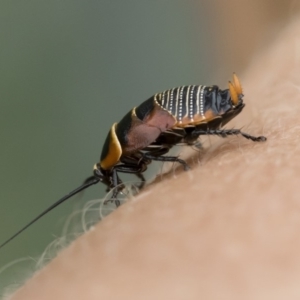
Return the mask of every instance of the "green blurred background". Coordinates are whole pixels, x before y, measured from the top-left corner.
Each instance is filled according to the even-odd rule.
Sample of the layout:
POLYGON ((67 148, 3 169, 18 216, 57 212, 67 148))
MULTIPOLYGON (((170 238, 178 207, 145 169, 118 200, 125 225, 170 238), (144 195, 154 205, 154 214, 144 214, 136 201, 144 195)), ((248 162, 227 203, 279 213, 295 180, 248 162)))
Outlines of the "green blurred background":
MULTIPOLYGON (((176 86, 186 84, 217 84, 225 88, 233 72, 242 73, 257 51, 268 44, 292 14, 290 2, 277 0, 253 1, 228 0, 198 1, 169 0, 159 1, 86 1, 68 0, 62 1, 21 0, 15 1, 0 1, 0 123, 1 137, 0 244, 52 203, 82 183, 84 179, 92 173, 92 168, 99 158, 104 139, 112 123, 118 121, 128 111, 155 93, 176 86)), ((77 206, 81 207, 87 200, 104 197, 104 186, 98 185, 87 190, 82 197, 75 197, 49 214, 0 251, 0 268, 13 260, 24 257, 38 257, 55 236, 60 236, 65 219, 77 206)), ((17 283, 29 267, 26 262, 17 264, 0 274, 0 292, 8 284, 17 283)))

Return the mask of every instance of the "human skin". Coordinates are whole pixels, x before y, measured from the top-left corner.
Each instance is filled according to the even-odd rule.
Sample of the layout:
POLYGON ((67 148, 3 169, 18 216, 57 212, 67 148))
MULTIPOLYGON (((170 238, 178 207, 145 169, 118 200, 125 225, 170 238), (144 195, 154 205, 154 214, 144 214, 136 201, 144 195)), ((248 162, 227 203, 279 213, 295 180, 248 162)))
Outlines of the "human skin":
POLYGON ((30 280, 12 296, 11 300, 86 299, 255 299, 298 299, 300 294, 300 201, 299 197, 300 153, 299 141, 300 133, 300 74, 299 70, 300 61, 297 52, 297 38, 299 34, 300 23, 295 22, 279 36, 277 41, 254 61, 241 78, 244 89, 246 107, 239 117, 228 124, 226 128, 240 128, 253 135, 264 135, 269 139, 264 143, 255 143, 241 137, 211 138, 204 141, 205 150, 199 154, 192 153, 192 158, 188 160, 192 170, 184 173, 179 166, 174 172, 160 178, 137 197, 123 205, 88 232, 80 237, 30 280))

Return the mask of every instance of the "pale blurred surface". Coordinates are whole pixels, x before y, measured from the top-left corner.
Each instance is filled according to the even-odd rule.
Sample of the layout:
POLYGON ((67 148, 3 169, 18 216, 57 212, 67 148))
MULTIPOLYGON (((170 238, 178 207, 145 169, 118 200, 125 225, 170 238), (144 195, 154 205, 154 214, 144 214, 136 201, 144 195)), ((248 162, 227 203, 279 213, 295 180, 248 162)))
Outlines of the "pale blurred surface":
MULTIPOLYGON (((0 242, 6 239, 46 207, 78 185, 90 174, 94 163, 98 160, 105 135, 113 122, 118 120, 133 106, 138 104, 154 93, 178 85, 195 83, 225 86, 233 70, 241 74, 253 59, 253 55, 263 49, 276 37, 276 33, 290 20, 298 9, 296 2, 270 1, 228 1, 170 1, 148 2, 132 1, 126 4, 121 1, 80 1, 46 2, 34 1, 4 2, 0 5, 1 69, 0 75, 1 127, 1 181, 0 242)), ((60 235, 64 218, 82 201, 104 196, 104 187, 96 186, 87 191, 82 199, 77 198, 57 209, 0 251, 0 267, 20 257, 38 256, 55 235, 60 235)), ((0 275, 0 290, 8 283, 17 282, 22 275, 19 271, 25 265, 19 264, 0 275)))

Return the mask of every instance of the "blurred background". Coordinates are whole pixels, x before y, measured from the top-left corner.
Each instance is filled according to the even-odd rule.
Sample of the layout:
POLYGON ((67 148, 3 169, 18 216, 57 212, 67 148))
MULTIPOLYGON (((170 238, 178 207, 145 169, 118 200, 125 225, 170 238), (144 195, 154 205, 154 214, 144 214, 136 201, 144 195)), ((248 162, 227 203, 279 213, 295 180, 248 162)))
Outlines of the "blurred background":
MULTIPOLYGON (((24 1, 0 1, 0 137, 1 142, 0 195, 0 244, 52 203, 81 184, 84 179, 91 174, 94 163, 98 162, 103 142, 110 127, 132 108, 156 93, 172 87, 187 84, 216 84, 225 89, 233 71, 242 74, 258 52, 269 45, 281 29, 294 17, 298 7, 297 1, 265 0, 246 1, 234 0, 185 1, 175 0, 153 1, 79 1, 75 0, 55 1, 28 0, 24 1)), ((39 257, 48 244, 61 234, 64 222, 74 209, 83 206, 87 200, 105 197, 105 188, 99 184, 88 189, 82 197, 74 197, 46 216, 0 251, 0 268, 17 259, 29 257, 39 257)), ((0 292, 7 285, 19 282, 32 266, 32 260, 15 264, 0 273, 0 292)))

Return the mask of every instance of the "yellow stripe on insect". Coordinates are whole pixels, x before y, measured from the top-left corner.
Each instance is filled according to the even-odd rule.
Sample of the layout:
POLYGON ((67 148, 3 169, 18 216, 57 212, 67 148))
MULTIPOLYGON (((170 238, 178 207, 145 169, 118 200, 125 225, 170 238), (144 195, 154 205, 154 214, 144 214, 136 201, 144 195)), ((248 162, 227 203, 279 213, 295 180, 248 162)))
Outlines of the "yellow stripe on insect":
POLYGON ((241 85, 239 80, 236 74, 234 72, 233 75, 233 85, 238 95, 238 96, 242 94, 243 94, 242 86, 241 85))
POLYGON ((231 99, 233 104, 236 105, 238 104, 238 94, 233 84, 229 81, 229 88, 231 99))
POLYGON ((119 160, 122 154, 122 149, 118 138, 116 134, 115 130, 117 123, 114 123, 110 131, 110 139, 108 155, 100 162, 101 167, 105 170, 107 170, 114 166, 119 160))

